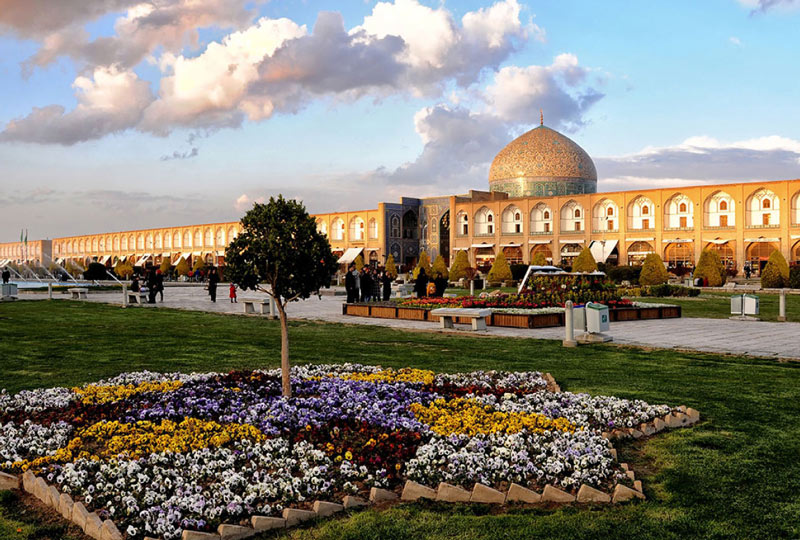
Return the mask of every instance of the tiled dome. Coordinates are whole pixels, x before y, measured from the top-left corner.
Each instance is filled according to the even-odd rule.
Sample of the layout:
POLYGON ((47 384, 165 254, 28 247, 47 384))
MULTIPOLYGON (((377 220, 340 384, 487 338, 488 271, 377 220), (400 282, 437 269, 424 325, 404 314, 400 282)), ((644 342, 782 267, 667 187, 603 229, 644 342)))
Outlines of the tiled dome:
POLYGON ((491 165, 489 176, 490 190, 507 192, 511 197, 560 195, 578 193, 596 193, 597 174, 594 163, 586 152, 572 140, 556 131, 542 125, 531 130, 512 141, 497 154, 491 165))

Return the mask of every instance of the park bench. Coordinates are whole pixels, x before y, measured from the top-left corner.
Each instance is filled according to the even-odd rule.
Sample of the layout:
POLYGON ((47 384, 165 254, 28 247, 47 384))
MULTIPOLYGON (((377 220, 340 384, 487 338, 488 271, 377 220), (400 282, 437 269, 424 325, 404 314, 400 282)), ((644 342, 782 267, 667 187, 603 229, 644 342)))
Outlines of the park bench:
POLYGON ((88 288, 71 288, 67 290, 71 295, 71 299, 86 299, 88 295, 88 288))
POLYGON ((146 303, 146 299, 148 294, 147 292, 134 292, 132 291, 127 293, 128 295, 128 304, 135 304, 142 305, 146 303))
POLYGON ((267 315, 271 318, 276 319, 277 315, 276 309, 270 306, 275 303, 270 297, 265 299, 241 299, 245 315, 246 314, 257 314, 255 307, 256 304, 260 304, 260 314, 267 315))
POLYGON ((492 313, 491 309, 468 308, 439 308, 431 311, 431 315, 440 317, 440 327, 444 329, 447 328, 454 329, 454 317, 467 318, 471 319, 472 331, 487 330, 486 320, 492 313))

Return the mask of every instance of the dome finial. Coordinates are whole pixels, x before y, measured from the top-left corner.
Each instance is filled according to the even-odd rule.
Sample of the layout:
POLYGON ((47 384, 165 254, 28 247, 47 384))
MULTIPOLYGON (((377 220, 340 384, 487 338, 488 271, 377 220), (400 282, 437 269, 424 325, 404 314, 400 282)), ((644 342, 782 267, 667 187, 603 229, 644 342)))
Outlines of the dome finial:
POLYGON ((540 109, 540 125, 544 126, 543 125, 543 109, 540 109))

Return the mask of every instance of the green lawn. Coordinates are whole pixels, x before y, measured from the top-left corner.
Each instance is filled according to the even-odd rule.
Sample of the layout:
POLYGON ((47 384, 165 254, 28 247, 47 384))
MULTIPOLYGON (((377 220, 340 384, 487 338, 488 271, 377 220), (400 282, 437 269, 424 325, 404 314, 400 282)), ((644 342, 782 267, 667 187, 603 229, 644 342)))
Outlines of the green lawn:
MULTIPOLYGON (((500 515, 483 506, 451 506, 428 503, 397 506, 385 511, 367 510, 288 532, 265 535, 260 538, 367 539, 395 539, 638 538, 800 538, 800 364, 715 355, 646 350, 606 345, 566 349, 551 341, 479 337, 407 332, 373 327, 294 322, 290 330, 294 362, 358 362, 449 371, 495 368, 514 370, 536 369, 551 372, 565 390, 607 394, 696 407, 704 417, 696 427, 664 433, 648 440, 619 445, 621 459, 630 462, 644 483, 647 502, 611 507, 540 509, 512 509, 500 515)), ((13 391, 40 386, 72 385, 135 369, 198 371, 273 366, 279 365, 279 329, 277 323, 263 319, 169 310, 128 309, 86 302, 23 302, 0 304, 0 386, 13 391)), ((0 539, 69 539, 65 531, 25 510, 15 496, 0 495, 0 539)))
MULTIPOLYGON (((730 318, 730 303, 731 293, 713 292, 704 292, 698 297, 693 298, 683 297, 673 297, 661 298, 649 297, 633 298, 633 300, 645 302, 653 302, 680 305, 682 309, 682 316, 687 317, 714 318, 730 318)), ((759 319, 767 321, 776 321, 779 311, 779 295, 775 294, 755 293, 759 298, 760 310, 759 319)), ((786 310, 787 320, 793 322, 800 322, 800 295, 786 295, 786 310)), ((800 339, 797 344, 800 346, 800 339)))

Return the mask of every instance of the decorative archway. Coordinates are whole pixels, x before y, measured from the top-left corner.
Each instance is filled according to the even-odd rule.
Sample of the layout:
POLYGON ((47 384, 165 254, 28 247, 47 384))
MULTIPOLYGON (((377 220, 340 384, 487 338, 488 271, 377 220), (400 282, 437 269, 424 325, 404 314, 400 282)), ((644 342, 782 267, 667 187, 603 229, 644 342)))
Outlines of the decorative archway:
POLYGON ((667 245, 665 249, 665 255, 664 260, 667 264, 668 268, 676 270, 685 268, 688 269, 694 267, 694 250, 692 242, 674 242, 667 245))
POLYGON ((583 249, 583 245, 576 243, 566 243, 561 248, 561 261, 563 264, 571 266, 575 258, 580 254, 583 249))
POLYGON ((485 247, 475 247, 475 255, 476 267, 484 273, 489 271, 495 259, 495 251, 493 246, 489 245, 485 247))
POLYGON ((733 270, 737 268, 735 254, 735 241, 727 241, 725 242, 712 242, 707 245, 705 249, 713 251, 717 253, 726 269, 733 270))
POLYGON ((766 264, 772 252, 779 249, 775 243, 771 242, 752 242, 747 246, 746 253, 746 264, 750 265, 751 270, 758 272, 760 274, 761 271, 766 264))
POLYGON ((798 241, 794 246, 792 252, 792 258, 794 263, 799 264, 800 264, 800 241, 798 241))
POLYGON ((504 246, 503 249, 503 253, 506 260, 509 264, 522 264, 523 260, 523 255, 522 250, 520 246, 504 246))
POLYGON ((403 235, 403 239, 410 239, 414 240, 418 238, 418 219, 416 214, 413 210, 408 210, 403 215, 402 221, 403 235))
POLYGON ((439 233, 439 253, 445 261, 446 265, 450 266, 450 214, 448 209, 442 216, 440 220, 439 233))
POLYGON ((633 265, 642 265, 647 255, 655 252, 653 247, 648 241, 636 241, 629 246, 627 252, 628 260, 628 264, 633 265))
POLYGON ((534 259, 538 253, 542 253, 546 261, 550 264, 552 264, 553 260, 552 252, 548 244, 537 244, 532 248, 530 253, 531 257, 531 264, 534 259))

